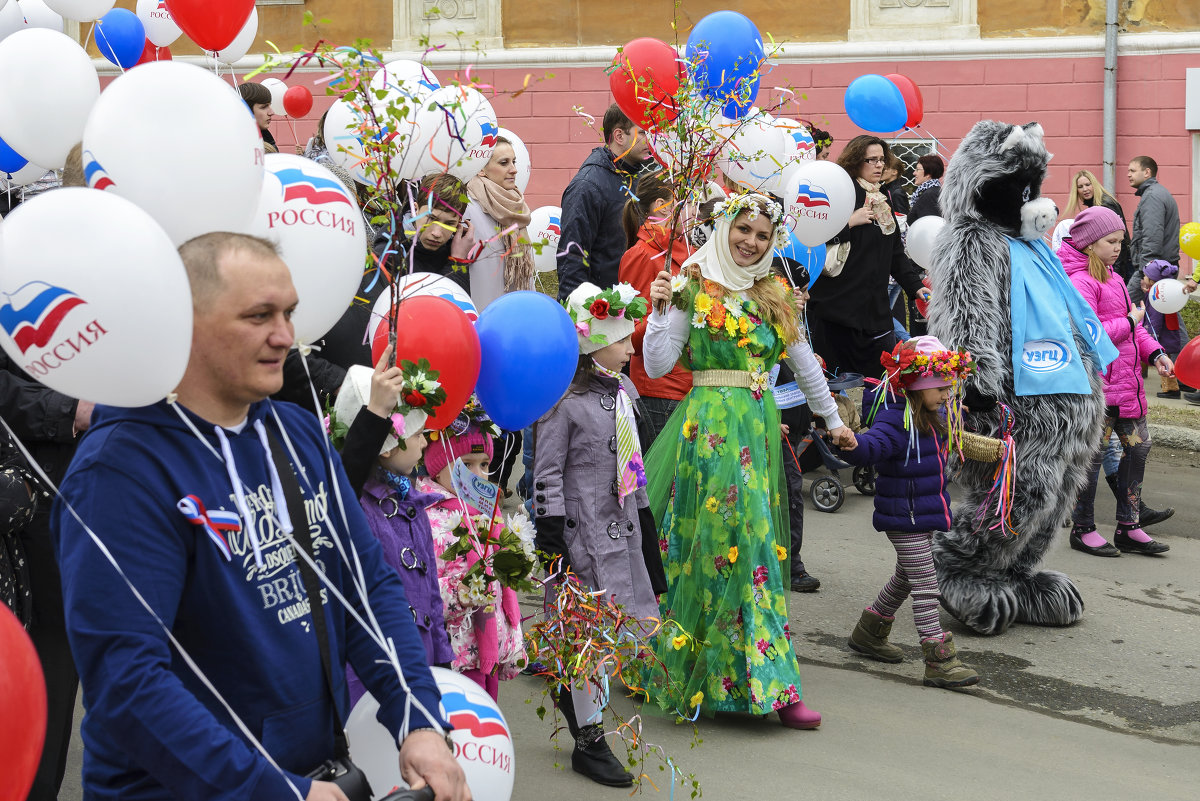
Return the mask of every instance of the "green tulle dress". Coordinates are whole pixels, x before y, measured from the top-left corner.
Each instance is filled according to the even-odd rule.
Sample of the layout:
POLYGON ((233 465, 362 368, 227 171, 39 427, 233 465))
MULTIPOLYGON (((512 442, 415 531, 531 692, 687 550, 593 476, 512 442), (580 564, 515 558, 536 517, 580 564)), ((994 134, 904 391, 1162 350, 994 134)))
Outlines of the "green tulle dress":
MULTIPOLYGON (((800 700, 800 675, 788 628, 786 575, 790 537, 781 464, 779 415, 770 389, 696 386, 689 392, 654 443, 646 459, 652 510, 660 522, 659 537, 670 588, 661 604, 662 616, 678 623, 678 628, 668 623, 652 645, 668 676, 651 667, 644 683, 648 696, 661 707, 690 717, 697 712, 738 711, 763 714, 800 700)), ((693 371, 732 370, 766 374, 781 357, 785 345, 776 329, 760 320, 754 302, 720 297, 717 285, 691 281, 675 295, 675 304, 689 313, 693 321, 681 361, 693 371)))

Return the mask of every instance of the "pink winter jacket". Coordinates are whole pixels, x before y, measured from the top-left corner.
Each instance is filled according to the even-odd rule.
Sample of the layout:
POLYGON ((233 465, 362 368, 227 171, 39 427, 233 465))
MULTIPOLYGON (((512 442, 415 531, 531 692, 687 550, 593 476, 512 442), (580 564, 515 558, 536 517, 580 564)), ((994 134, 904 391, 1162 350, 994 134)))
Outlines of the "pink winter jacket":
POLYGON ((1106 406, 1118 406, 1120 418, 1136 419, 1146 416, 1147 405, 1140 363, 1150 363, 1165 351, 1142 325, 1132 326, 1127 316, 1133 309, 1124 281, 1110 270, 1108 280, 1102 283, 1093 278, 1088 271, 1088 256, 1073 247, 1069 241, 1064 241, 1057 254, 1068 276, 1081 295, 1096 313, 1104 329, 1119 352, 1117 359, 1110 365, 1104 379, 1106 406))

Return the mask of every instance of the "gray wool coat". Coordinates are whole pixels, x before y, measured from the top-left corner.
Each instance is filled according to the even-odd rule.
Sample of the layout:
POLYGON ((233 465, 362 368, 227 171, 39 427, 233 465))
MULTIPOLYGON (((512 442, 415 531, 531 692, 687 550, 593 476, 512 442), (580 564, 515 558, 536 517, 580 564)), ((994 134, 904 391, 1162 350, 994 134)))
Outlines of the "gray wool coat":
MULTIPOLYGON (((644 488, 627 497, 622 508, 616 494, 617 460, 615 416, 617 389, 616 379, 593 375, 586 393, 570 392, 537 423, 534 474, 534 509, 537 517, 564 517, 564 535, 571 567, 582 583, 594 589, 602 589, 636 618, 658 617, 659 611, 642 552, 642 534, 638 510, 649 505, 644 488)), ((623 384, 637 411, 638 393, 628 378, 620 376, 623 384)))

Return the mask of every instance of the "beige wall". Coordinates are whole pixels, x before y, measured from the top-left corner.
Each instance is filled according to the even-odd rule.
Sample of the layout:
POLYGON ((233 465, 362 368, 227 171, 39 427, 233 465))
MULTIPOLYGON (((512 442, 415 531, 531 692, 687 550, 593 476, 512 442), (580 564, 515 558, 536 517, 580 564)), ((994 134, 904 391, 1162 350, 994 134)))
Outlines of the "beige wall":
MULTIPOLYGON (((1105 0, 978 0, 978 18, 982 36, 1103 34, 1106 8, 1105 0)), ((1200 30, 1200 3, 1195 0, 1120 0, 1120 25, 1126 32, 1181 31, 1200 30)))

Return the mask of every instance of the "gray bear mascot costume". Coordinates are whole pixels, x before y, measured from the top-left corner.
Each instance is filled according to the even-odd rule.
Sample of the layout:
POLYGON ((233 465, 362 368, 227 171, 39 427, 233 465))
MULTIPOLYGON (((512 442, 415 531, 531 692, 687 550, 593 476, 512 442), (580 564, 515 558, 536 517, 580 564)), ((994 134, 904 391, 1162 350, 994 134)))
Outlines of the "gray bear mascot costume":
POLYGON ((999 436, 1005 406, 1011 411, 1016 456, 1011 505, 997 515, 997 493, 992 492, 996 465, 964 460, 954 476, 963 491, 951 531, 935 535, 933 549, 944 608, 979 634, 999 634, 1015 622, 1055 626, 1073 625, 1085 608, 1079 591, 1065 573, 1040 569, 1045 555, 1073 504, 1100 442, 1105 396, 1098 371, 1114 358, 1117 352, 1041 237, 1055 224, 1057 208, 1039 193, 1049 160, 1040 126, 983 121, 972 128, 949 163, 939 201, 947 224, 938 236, 931 265, 930 332, 952 349, 968 349, 977 361, 978 372, 965 382, 965 429, 990 437, 999 436))

